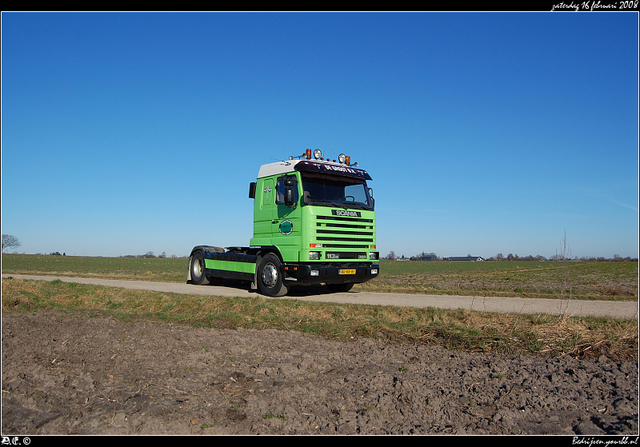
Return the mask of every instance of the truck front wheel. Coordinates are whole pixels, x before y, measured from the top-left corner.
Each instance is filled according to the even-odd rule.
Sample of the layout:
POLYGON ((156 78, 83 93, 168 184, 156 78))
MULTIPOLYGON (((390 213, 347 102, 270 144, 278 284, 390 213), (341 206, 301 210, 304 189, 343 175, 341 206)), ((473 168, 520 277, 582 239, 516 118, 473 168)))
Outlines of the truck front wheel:
POLYGON ((281 267, 282 265, 279 258, 273 253, 267 253, 259 262, 257 270, 257 279, 259 290, 265 295, 275 297, 283 296, 287 294, 288 290, 286 284, 285 286, 281 267))

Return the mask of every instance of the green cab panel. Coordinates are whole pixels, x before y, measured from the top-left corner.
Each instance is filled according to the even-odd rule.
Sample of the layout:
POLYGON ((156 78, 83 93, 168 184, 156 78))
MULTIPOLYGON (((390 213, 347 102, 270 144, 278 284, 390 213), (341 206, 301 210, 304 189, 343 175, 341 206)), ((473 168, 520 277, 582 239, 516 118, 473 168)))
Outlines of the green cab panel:
POLYGON ((352 209, 330 206, 305 205, 301 199, 304 194, 299 171, 257 179, 254 207, 254 233, 250 243, 251 247, 262 246, 276 246, 285 263, 310 262, 364 262, 377 261, 376 229, 375 210, 352 209), (287 204, 284 196, 286 177, 289 177, 289 182, 295 190, 293 205, 287 204))

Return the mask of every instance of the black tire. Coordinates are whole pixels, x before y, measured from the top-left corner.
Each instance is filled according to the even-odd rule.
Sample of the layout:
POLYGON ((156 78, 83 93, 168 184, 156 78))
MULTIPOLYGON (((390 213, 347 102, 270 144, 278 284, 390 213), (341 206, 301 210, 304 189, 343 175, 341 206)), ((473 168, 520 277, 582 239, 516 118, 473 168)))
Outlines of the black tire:
POLYGON ((284 282, 281 260, 274 253, 269 253, 260 259, 257 269, 257 282, 258 288, 262 294, 273 297, 277 297, 287 295, 288 289, 284 282))
POLYGON ((204 253, 201 251, 197 251, 192 254, 189 265, 190 271, 191 283, 196 285, 207 284, 209 283, 205 274, 205 266, 204 253))
POLYGON ((335 293, 344 292, 348 292, 353 287, 353 283, 343 283, 339 284, 326 284, 330 291, 335 293))

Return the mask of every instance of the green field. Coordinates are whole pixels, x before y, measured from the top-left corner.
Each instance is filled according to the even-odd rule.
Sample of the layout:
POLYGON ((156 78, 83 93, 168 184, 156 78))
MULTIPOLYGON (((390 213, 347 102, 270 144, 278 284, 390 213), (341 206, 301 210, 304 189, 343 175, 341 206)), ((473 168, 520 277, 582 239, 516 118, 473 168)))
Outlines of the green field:
POLYGON ((382 263, 380 277, 374 281, 360 286, 360 290, 371 291, 458 295, 521 297, 629 301, 638 300, 638 261, 616 262, 546 261, 542 262, 528 261, 443 262, 391 261, 382 263))
POLYGON ((2 273, 14 273, 42 275, 93 277, 112 279, 157 281, 164 282, 186 282, 188 265, 188 258, 160 258, 84 257, 48 255, 32 255, 2 254, 2 273))
MULTIPOLYGON (((487 296, 500 296, 630 301, 638 299, 638 261, 618 262, 544 261, 427 262, 413 261, 381 261, 380 276, 372 281, 356 286, 353 290, 383 292, 487 296)), ((2 254, 2 273, 9 273, 92 277, 169 282, 186 282, 188 258, 121 258, 2 254)))

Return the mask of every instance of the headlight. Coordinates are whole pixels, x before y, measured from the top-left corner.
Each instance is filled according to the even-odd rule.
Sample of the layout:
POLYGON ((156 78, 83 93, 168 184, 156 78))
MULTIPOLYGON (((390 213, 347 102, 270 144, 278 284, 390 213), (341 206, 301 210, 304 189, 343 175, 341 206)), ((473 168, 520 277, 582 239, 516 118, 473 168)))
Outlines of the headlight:
POLYGON ((320 258, 320 252, 312 251, 310 252, 309 253, 309 259, 312 260, 319 260, 320 258))
POLYGON ((315 159, 320 159, 322 157, 322 153, 320 149, 315 149, 313 153, 315 159))
POLYGON ((379 258, 379 253, 377 252, 370 252, 369 255, 369 259, 372 260, 378 260, 379 258))
POLYGON ((345 154, 341 153, 338 157, 338 161, 342 164, 344 164, 346 160, 346 158, 345 154))

